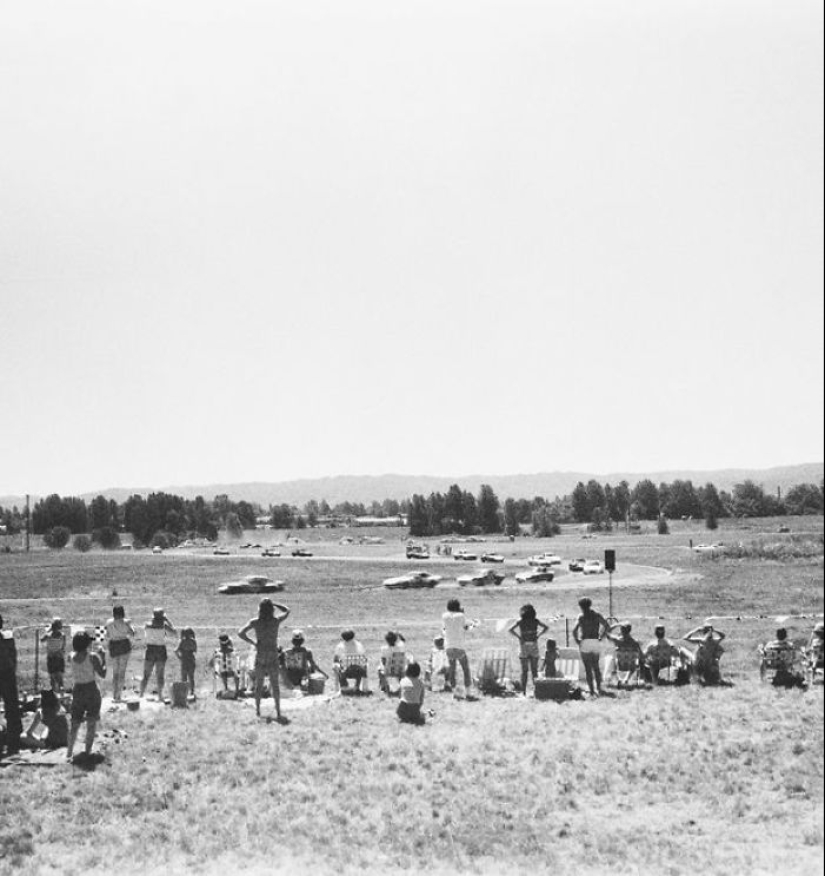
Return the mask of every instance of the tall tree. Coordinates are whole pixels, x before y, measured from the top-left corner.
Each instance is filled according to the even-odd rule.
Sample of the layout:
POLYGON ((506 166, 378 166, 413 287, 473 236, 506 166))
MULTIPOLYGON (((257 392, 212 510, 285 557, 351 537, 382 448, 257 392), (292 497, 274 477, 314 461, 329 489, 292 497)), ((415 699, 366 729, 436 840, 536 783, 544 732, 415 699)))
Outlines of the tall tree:
POLYGON ((502 529, 502 525, 500 515, 500 502, 493 489, 489 484, 482 484, 480 488, 478 500, 478 513, 479 523, 483 533, 499 533, 502 529))
POLYGON ((517 502, 511 498, 506 498, 504 505, 504 530, 506 535, 513 537, 519 535, 520 531, 519 516, 519 510, 517 502))

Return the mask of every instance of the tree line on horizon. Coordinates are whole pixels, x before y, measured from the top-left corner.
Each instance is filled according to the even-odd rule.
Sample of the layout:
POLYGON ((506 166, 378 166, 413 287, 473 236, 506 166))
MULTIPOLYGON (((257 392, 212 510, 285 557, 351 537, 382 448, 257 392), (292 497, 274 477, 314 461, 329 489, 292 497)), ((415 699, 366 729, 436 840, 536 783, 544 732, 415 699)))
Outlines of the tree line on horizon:
MULTIPOLYGON (((38 501, 32 510, 29 531, 42 536, 49 547, 64 547, 74 535, 76 548, 87 549, 95 544, 105 548, 119 548, 122 533, 131 533, 134 545, 170 547, 189 537, 215 541, 222 529, 235 538, 265 521, 274 529, 299 529, 349 525, 358 516, 406 522, 411 537, 505 533, 514 536, 526 532, 544 538, 559 533, 561 524, 585 524, 595 531, 610 531, 618 525, 632 526, 642 521, 659 521, 660 531, 667 531, 661 521, 677 519, 704 519, 707 529, 715 529, 720 518, 823 514, 825 491, 823 483, 794 485, 784 496, 770 494, 749 479, 727 491, 717 489, 711 482, 696 488, 689 479, 657 484, 645 478, 631 488, 626 480, 614 486, 594 480, 577 484, 570 494, 550 500, 543 497, 508 498, 502 503, 490 485, 481 485, 477 496, 454 483, 445 493, 416 494, 402 501, 387 499, 370 503, 341 502, 332 507, 324 500, 310 500, 301 507, 284 503, 267 507, 245 501, 231 501, 225 493, 207 501, 201 495, 192 500, 161 492, 129 497, 123 504, 99 495, 87 503, 79 497, 62 497, 55 493, 38 501)), ((11 535, 26 531, 25 509, 0 507, 0 529, 11 535)))

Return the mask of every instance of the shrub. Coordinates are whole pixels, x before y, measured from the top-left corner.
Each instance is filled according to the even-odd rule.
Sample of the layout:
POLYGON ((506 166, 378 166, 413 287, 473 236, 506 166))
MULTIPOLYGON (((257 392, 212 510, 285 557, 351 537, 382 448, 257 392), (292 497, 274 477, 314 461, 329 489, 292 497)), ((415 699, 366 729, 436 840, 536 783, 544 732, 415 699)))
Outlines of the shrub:
POLYGON ((708 530, 716 530, 718 527, 718 522, 716 514, 713 510, 709 510, 706 515, 705 520, 705 525, 708 530))
POLYGON ((92 540, 97 543, 103 548, 109 550, 119 549, 121 545, 121 541, 119 533, 111 527, 107 526, 96 530, 92 534, 92 540))
POLYGON ((52 549, 62 549, 67 545, 71 537, 71 532, 69 528, 64 526, 55 526, 45 532, 43 536, 43 543, 48 547, 52 549))
POLYGON ((73 540, 73 546, 75 550, 85 553, 91 549, 92 545, 92 539, 90 535, 86 534, 77 534, 73 540))
POLYGON ((661 514, 658 519, 657 526, 657 531, 659 535, 669 535, 669 526, 666 518, 661 514))
POLYGON ((158 531, 153 536, 150 545, 152 548, 159 547, 163 550, 174 547, 178 544, 178 539, 173 533, 166 531, 158 531))

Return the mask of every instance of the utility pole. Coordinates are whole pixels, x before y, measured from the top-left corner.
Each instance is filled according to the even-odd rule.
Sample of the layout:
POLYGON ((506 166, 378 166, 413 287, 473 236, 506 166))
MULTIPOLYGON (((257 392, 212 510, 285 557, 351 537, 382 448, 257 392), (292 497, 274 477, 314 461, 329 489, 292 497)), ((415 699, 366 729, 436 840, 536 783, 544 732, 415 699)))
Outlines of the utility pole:
POLYGON ((26 530, 25 547, 27 554, 30 549, 30 498, 29 494, 26 494, 26 516, 25 520, 26 526, 26 530))

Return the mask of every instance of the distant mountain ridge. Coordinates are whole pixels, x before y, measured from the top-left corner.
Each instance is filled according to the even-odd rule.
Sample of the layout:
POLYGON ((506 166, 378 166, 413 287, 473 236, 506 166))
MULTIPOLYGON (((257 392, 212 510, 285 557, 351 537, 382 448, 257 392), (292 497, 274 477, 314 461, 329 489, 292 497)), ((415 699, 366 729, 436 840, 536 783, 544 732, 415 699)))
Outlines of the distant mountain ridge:
MULTIPOLYGON (((225 494, 234 501, 244 500, 264 506, 283 503, 300 506, 312 499, 325 500, 332 506, 345 501, 368 504, 375 500, 394 499, 399 501, 418 493, 426 496, 433 492, 445 493, 453 483, 476 494, 482 484, 490 484, 500 499, 541 496, 550 499, 571 493, 577 482, 594 479, 603 485, 627 480, 631 486, 646 478, 657 484, 678 480, 691 480, 696 487, 712 481, 718 489, 731 490, 736 483, 751 480, 761 485, 765 491, 774 494, 779 489, 784 493, 792 486, 802 483, 820 483, 825 475, 825 462, 760 469, 678 470, 634 473, 618 472, 603 474, 588 472, 556 472, 504 475, 472 475, 447 477, 389 474, 370 476, 344 475, 270 483, 262 482, 122 488, 109 488, 80 494, 87 502, 99 494, 121 503, 134 494, 145 496, 152 492, 165 492, 192 499, 199 495, 210 501, 216 495, 225 494)), ((0 496, 0 505, 6 508, 25 504, 25 496, 0 496)), ((32 504, 40 497, 32 495, 32 504)))

